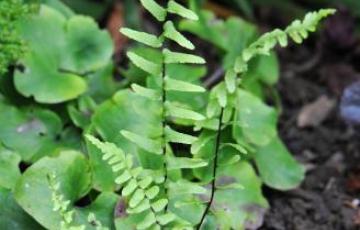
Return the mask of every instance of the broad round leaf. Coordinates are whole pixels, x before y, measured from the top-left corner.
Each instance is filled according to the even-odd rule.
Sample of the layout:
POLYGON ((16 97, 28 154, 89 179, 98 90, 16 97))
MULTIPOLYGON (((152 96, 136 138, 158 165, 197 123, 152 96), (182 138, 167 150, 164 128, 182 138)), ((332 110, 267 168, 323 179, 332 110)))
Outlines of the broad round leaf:
POLYGON ((62 138, 59 139, 62 128, 62 123, 59 117, 54 113, 48 110, 29 107, 19 109, 10 105, 0 102, 0 122, 2 126, 0 130, 0 140, 5 146, 18 152, 22 159, 27 162, 31 162, 45 155, 49 155, 54 152, 57 148, 62 146, 62 138))
MULTIPOLYGON (((238 162, 238 163, 225 167, 219 170, 217 178, 217 186, 229 187, 225 189, 220 188, 216 191, 214 201, 213 212, 217 219, 217 222, 220 226, 230 226, 234 229, 256 229, 262 225, 263 217, 268 206, 267 200, 263 197, 261 187, 262 184, 255 171, 249 163, 245 162, 238 162), (242 188, 234 186, 230 186, 233 184, 240 185, 242 188), (250 226, 254 226, 255 224, 256 228, 250 226)), ((220 227, 221 230, 225 228, 220 227)))
POLYGON ((262 146, 267 144, 274 138, 277 133, 277 129, 276 125, 277 121, 277 115, 276 110, 270 107, 265 104, 258 98, 250 93, 243 90, 238 90, 237 96, 237 100, 235 118, 233 129, 233 135, 235 139, 241 139, 241 132, 248 141, 254 144, 262 146))
POLYGON ((56 180, 60 183, 60 187, 59 191, 64 195, 64 199, 73 202, 84 196, 90 190, 91 180, 90 168, 86 159, 83 154, 73 151, 64 151, 55 157, 45 157, 40 160, 27 169, 18 182, 14 190, 14 196, 19 205, 45 227, 48 229, 58 229, 61 219, 61 218, 58 212, 53 211, 52 193, 49 187, 48 176, 52 174, 56 174, 56 180))
POLYGON ((21 157, 16 153, 5 148, 0 144, 0 187, 3 187, 8 189, 12 189, 14 186, 17 180, 21 175, 19 167, 19 164, 21 160, 21 157))
POLYGON ((108 33, 99 29, 95 21, 89 17, 79 16, 73 16, 68 19, 56 10, 52 8, 42 5, 39 14, 22 21, 19 26, 19 30, 22 35, 29 45, 30 51, 26 57, 20 62, 25 66, 25 71, 16 71, 15 76, 15 85, 19 92, 27 97, 33 96, 37 102, 53 104, 67 101, 76 98, 87 90, 87 86, 86 79, 80 76, 96 71, 110 63, 113 49, 113 45, 108 33))
POLYGON ((257 167, 259 171, 261 177, 265 184, 273 188, 281 190, 287 190, 295 188, 301 183, 304 178, 305 170, 303 166, 294 159, 280 139, 276 136, 269 144, 265 146, 259 147, 257 151, 254 156, 257 167))
POLYGON ((65 35, 64 30, 66 21, 65 17, 52 8, 42 6, 39 14, 26 19, 20 23, 20 31, 25 40, 27 41, 31 50, 25 58, 21 61, 25 67, 24 72, 16 71, 15 76, 15 85, 19 92, 28 97, 34 96, 36 101, 44 103, 58 103, 75 98, 86 91, 86 81, 80 77, 73 74, 61 72, 59 62, 62 56, 66 53, 65 44, 65 35))
POLYGON ((16 203, 10 190, 5 189, 0 187, 0 204, 2 204, 0 207, 0 230, 39 230, 45 229, 41 226, 16 203))
POLYGON ((108 64, 111 59, 113 48, 112 41, 109 34, 105 31, 101 31, 95 21, 91 17, 78 16, 74 16, 67 21, 65 29, 66 33, 65 37, 66 41, 66 53, 64 53, 60 63, 62 69, 84 74, 88 72, 94 71, 108 64))
POLYGON ((24 61, 26 68, 25 72, 16 71, 15 76, 15 84, 18 91, 27 97, 33 96, 37 102, 52 104, 59 103, 76 98, 77 97, 86 91, 87 87, 85 80, 78 76, 73 74, 59 72, 57 66, 50 66, 49 57, 38 53, 30 53, 24 61))

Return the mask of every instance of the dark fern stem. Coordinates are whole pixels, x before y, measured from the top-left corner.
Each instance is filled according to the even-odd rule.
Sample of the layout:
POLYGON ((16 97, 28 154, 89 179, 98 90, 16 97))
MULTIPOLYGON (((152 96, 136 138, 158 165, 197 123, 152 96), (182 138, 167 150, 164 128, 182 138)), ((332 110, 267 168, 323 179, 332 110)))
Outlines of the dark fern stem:
MULTIPOLYGON (((167 161, 166 156, 167 152, 166 147, 166 138, 165 131, 167 123, 166 115, 166 111, 165 104, 167 99, 166 90, 166 85, 165 81, 166 73, 166 64, 163 60, 162 67, 162 105, 163 109, 162 122, 162 132, 163 146, 162 153, 163 151, 164 161, 164 171, 165 175, 164 182, 164 189, 166 196, 167 194, 167 188, 166 183, 168 178, 167 169, 167 161)), ((165 46, 166 45, 162 46, 165 47, 165 46)), ((166 208, 167 210, 167 205, 166 208)))
POLYGON ((196 229, 199 230, 201 227, 212 205, 214 198, 214 197, 216 190, 216 176, 217 172, 218 158, 221 141, 222 126, 223 124, 222 119, 223 121, 224 108, 222 108, 220 113, 218 129, 217 130, 217 134, 215 150, 215 155, 213 163, 213 170, 212 174, 213 178, 211 184, 211 194, 209 202, 207 204, 206 208, 198 225, 196 229))

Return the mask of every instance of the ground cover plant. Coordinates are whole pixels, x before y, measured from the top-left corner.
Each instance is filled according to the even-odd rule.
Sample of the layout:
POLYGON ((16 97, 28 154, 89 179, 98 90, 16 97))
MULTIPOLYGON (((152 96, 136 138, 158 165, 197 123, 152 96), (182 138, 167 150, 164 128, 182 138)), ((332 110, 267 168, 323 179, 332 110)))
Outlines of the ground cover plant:
MULTIPOLYGON (((277 134, 277 121, 280 108, 267 105, 268 98, 276 105, 277 99, 273 86, 277 82, 279 73, 276 55, 272 51, 276 44, 285 47, 291 41, 302 43, 324 18, 334 13, 333 9, 309 13, 301 20, 296 20, 284 30, 278 29, 260 36, 255 26, 238 18, 231 18, 225 21, 215 19, 211 12, 202 10, 198 1, 189 1, 189 8, 173 0, 160 4, 153 0, 140 0, 141 4, 159 27, 155 34, 126 28, 119 28, 121 33, 138 43, 126 52, 130 62, 127 69, 121 71, 126 79, 126 85, 113 78, 114 65, 111 60, 113 45, 109 34, 100 29, 92 18, 78 15, 58 1, 46 1, 33 13, 18 21, 13 29, 28 48, 18 56, 8 58, 1 76, 0 120, 2 127, 0 131, 1 155, 0 195, 2 206, 0 210, 0 229, 235 229, 258 228, 263 214, 270 207, 262 192, 263 183, 275 189, 286 190, 297 187, 304 178, 304 169, 291 155, 277 134), (218 48, 222 58, 220 79, 207 83, 202 80, 206 72, 206 57, 200 57, 194 44, 179 31, 190 32, 218 48), (273 97, 268 97, 265 89, 271 89, 273 97)), ((9 0, 11 7, 16 2, 9 0)), ((22 8, 26 3, 18 2, 22 8)))

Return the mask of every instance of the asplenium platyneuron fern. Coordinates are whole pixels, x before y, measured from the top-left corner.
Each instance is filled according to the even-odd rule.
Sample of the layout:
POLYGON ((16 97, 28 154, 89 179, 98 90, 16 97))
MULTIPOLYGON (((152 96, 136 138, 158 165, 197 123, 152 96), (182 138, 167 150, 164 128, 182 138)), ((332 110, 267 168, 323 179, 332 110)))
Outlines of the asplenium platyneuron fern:
MULTIPOLYGON (((125 152, 112 143, 103 142, 91 136, 87 136, 88 140, 104 153, 103 158, 116 176, 115 183, 121 187, 121 195, 125 200, 126 212, 129 217, 135 216, 136 224, 130 226, 139 229, 201 229, 204 225, 215 226, 220 226, 225 229, 235 228, 240 229, 244 228, 242 219, 251 217, 239 217, 239 221, 234 217, 240 209, 236 202, 221 201, 216 199, 216 192, 220 190, 230 192, 222 194, 231 194, 241 189, 241 185, 232 177, 222 176, 222 181, 217 181, 220 165, 223 169, 229 166, 233 170, 240 170, 245 168, 246 173, 251 173, 251 167, 245 164, 240 167, 232 167, 241 158, 237 155, 224 155, 224 149, 231 147, 241 154, 246 154, 253 151, 259 143, 264 145, 272 140, 252 134, 248 136, 252 143, 239 139, 235 141, 223 134, 224 130, 237 123, 238 104, 254 98, 241 88, 239 75, 247 70, 249 61, 258 54, 267 54, 278 42, 285 47, 289 35, 297 42, 301 42, 307 35, 309 31, 313 31, 320 19, 332 13, 332 9, 309 14, 303 22, 296 21, 284 31, 276 30, 263 36, 249 47, 243 53, 226 73, 225 80, 211 90, 206 113, 206 117, 198 111, 192 111, 189 107, 178 102, 169 100, 169 92, 176 91, 191 93, 206 92, 203 87, 188 82, 174 79, 168 74, 167 67, 173 64, 201 64, 205 62, 202 58, 192 54, 171 51, 169 44, 174 42, 186 49, 193 50, 195 46, 177 30, 173 22, 167 19, 167 14, 175 14, 190 20, 197 20, 197 15, 174 1, 169 1, 166 6, 162 6, 153 0, 141 0, 142 5, 164 26, 161 35, 155 35, 122 27, 121 32, 128 37, 144 45, 160 50, 162 55, 160 63, 146 58, 135 52, 128 52, 128 56, 133 64, 148 73, 151 80, 147 87, 135 84, 132 85, 133 93, 157 103, 160 111, 161 120, 161 135, 155 136, 144 136, 129 130, 119 130, 126 139, 137 147, 155 155, 162 156, 164 164, 162 170, 152 170, 144 168, 130 153, 125 152), (199 137, 177 131, 172 124, 173 119, 183 119, 188 121, 198 130, 204 129, 199 137), (201 170, 194 173, 203 186, 210 183, 210 191, 181 175, 173 177, 171 172, 175 169, 190 169, 201 170), (182 157, 174 155, 171 143, 191 145, 192 157, 182 157), (196 217, 183 218, 189 210, 183 207, 190 204, 197 208, 196 217), (202 150, 214 139, 214 148, 202 150), (200 173, 203 169, 207 173, 200 173)), ((255 104, 259 107, 259 111, 246 111, 245 122, 251 122, 252 113, 268 113, 256 99, 255 104)), ((275 128, 268 133, 275 135, 275 128)), ((271 124, 277 121, 269 120, 271 124)), ((253 182, 258 185, 258 180, 253 182)))
POLYGON ((178 102, 171 101, 168 96, 169 92, 174 91, 192 93, 202 93, 206 91, 203 87, 185 81, 172 78, 167 71, 167 66, 174 64, 204 64, 206 60, 196 55, 171 51, 169 43, 175 43, 188 50, 194 50, 195 46, 177 30, 173 22, 167 19, 169 14, 177 15, 190 20, 197 20, 197 15, 193 12, 174 1, 168 1, 167 6, 162 6, 153 0, 141 0, 142 5, 156 19, 163 24, 163 31, 159 36, 126 28, 121 29, 122 34, 144 45, 161 50, 162 56, 161 63, 155 62, 133 52, 128 52, 127 55, 132 63, 149 74, 154 83, 150 88, 135 84, 131 85, 134 93, 158 104, 161 116, 161 135, 154 137, 140 135, 129 130, 119 130, 124 137, 139 148, 156 155, 162 156, 164 164, 162 169, 158 171, 147 170, 138 165, 131 155, 124 152, 114 144, 102 142, 92 136, 88 136, 88 140, 105 154, 103 158, 111 166, 113 171, 117 176, 115 183, 122 187, 122 195, 127 201, 127 207, 126 212, 130 215, 143 215, 142 221, 136 224, 136 229, 192 229, 193 225, 175 214, 168 205, 170 197, 176 197, 176 201, 179 207, 182 203, 191 202, 202 202, 195 198, 189 201, 189 197, 193 194, 206 193, 205 189, 189 181, 173 180, 169 174, 170 170, 188 169, 204 167, 208 164, 200 159, 184 157, 177 157, 173 153, 170 143, 175 143, 189 145, 196 141, 197 137, 177 131, 172 127, 171 119, 182 119, 194 123, 205 119, 204 115, 185 106, 178 102), (178 188, 182 188, 181 195, 177 196, 178 188))
MULTIPOLYGON (((276 120, 277 114, 272 108, 268 107, 258 98, 245 90, 241 84, 241 76, 248 71, 250 61, 255 57, 259 55, 269 55, 273 48, 279 43, 282 48, 287 46, 289 37, 295 42, 300 44, 307 38, 310 32, 314 32, 319 22, 324 18, 335 13, 335 10, 329 9, 325 9, 317 12, 308 13, 305 17, 303 21, 296 20, 284 30, 277 29, 263 35, 242 52, 230 68, 226 70, 224 81, 220 83, 211 90, 209 101, 207 108, 207 119, 198 123, 198 129, 204 128, 209 130, 204 131, 199 142, 195 142, 192 147, 192 152, 196 155, 199 151, 198 146, 202 144, 208 138, 215 137, 215 156, 205 156, 212 168, 211 184, 211 197, 201 219, 199 226, 203 224, 210 212, 215 213, 216 211, 212 205, 216 201, 214 197, 217 188, 216 183, 219 164, 218 160, 220 150, 225 146, 230 146, 238 151, 239 155, 259 151, 263 148, 270 146, 277 146, 272 149, 276 151, 281 144, 279 144, 276 132, 276 120), (241 136, 247 138, 232 140, 229 143, 229 138, 225 138, 227 142, 223 143, 222 133, 230 129, 234 136, 241 136), (256 133, 248 129, 257 129, 256 133), (241 128, 235 130, 236 126, 241 128), (240 134, 233 134, 240 131, 240 134)), ((301 175, 303 171, 302 167, 297 166, 295 170, 301 175)), ((281 189, 287 189, 294 185, 282 185, 281 189)), ((293 178, 297 184, 301 181, 301 178, 293 178)), ((273 171, 278 170, 277 166, 273 165, 273 171)), ((233 162, 241 158, 232 158, 233 162)), ((295 161, 287 157, 287 160, 294 162, 295 161)))

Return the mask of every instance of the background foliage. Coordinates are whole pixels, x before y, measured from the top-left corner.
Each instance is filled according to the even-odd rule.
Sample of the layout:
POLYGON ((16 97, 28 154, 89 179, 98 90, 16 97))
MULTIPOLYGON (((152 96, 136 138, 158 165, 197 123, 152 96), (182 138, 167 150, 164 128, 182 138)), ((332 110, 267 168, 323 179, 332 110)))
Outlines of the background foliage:
MULTIPOLYGON (((304 177, 304 169, 291 155, 277 133, 277 122, 280 108, 275 106, 277 98, 267 94, 268 89, 274 90, 279 77, 279 64, 273 49, 277 43, 286 46, 289 38, 300 44, 315 27, 320 20, 333 12, 326 10, 307 15, 303 21, 296 21, 284 30, 277 30, 262 36, 255 25, 238 17, 219 19, 210 10, 204 10, 201 1, 189 1, 190 11, 171 1, 167 11, 183 18, 156 24, 154 33, 164 35, 159 37, 138 31, 122 29, 122 33, 140 43, 129 46, 128 57, 132 62, 119 68, 112 58, 115 48, 109 32, 99 28, 98 22, 110 3, 90 5, 82 9, 82 1, 66 1, 67 5, 55 0, 47 0, 38 5, 26 4, 19 0, 5 0, 0 3, 0 35, 1 39, 0 54, 0 170, 8 173, 0 173, 0 201, 7 203, 9 209, 0 209, 0 229, 7 229, 75 229, 132 229, 166 228, 241 229, 261 226, 262 215, 269 206, 262 192, 263 184, 275 189, 286 190, 297 187, 304 177), (178 31, 190 33, 202 42, 210 43, 216 50, 216 58, 221 64, 219 71, 224 78, 210 83, 206 81, 212 66, 193 65, 206 63, 202 57, 195 56, 203 52, 178 31), (189 49, 192 54, 179 53, 179 46, 189 49), (121 75, 121 82, 113 74, 121 75)), ((152 1, 140 1, 157 21, 164 21, 167 13, 160 7, 151 5, 152 1)), ((127 13, 125 20, 134 29, 141 30, 141 19, 127 13)), ((249 18, 253 16, 249 2, 240 0, 236 4, 249 18)), ((133 1, 124 1, 125 6, 137 12, 138 4, 133 1)))

